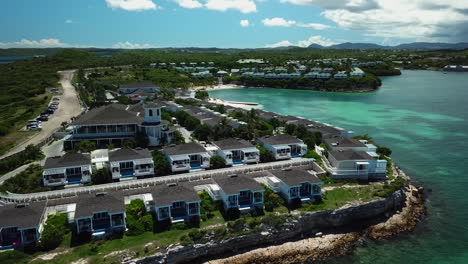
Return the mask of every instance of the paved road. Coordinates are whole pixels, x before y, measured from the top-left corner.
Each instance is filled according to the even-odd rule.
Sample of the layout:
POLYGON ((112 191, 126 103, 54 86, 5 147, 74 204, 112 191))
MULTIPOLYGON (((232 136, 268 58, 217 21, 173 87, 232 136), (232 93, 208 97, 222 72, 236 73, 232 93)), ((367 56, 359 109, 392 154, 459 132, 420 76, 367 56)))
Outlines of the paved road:
POLYGON ((24 141, 19 144, 2 156, 0 158, 8 156, 21 151, 29 144, 37 144, 49 137, 59 128, 63 122, 68 122, 73 117, 77 116, 81 113, 82 109, 75 89, 71 83, 72 78, 74 71, 63 71, 59 72, 60 76, 60 82, 63 88, 63 93, 60 97, 60 103, 58 108, 52 116, 51 114, 49 121, 42 123, 42 130, 38 133, 24 141))

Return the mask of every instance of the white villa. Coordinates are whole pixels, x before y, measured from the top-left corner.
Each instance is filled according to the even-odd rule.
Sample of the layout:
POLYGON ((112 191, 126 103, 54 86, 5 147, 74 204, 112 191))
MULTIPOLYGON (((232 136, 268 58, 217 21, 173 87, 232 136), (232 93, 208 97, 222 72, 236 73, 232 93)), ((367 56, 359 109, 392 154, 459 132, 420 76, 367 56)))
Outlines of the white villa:
POLYGON ((274 154, 276 160, 290 159, 292 157, 297 157, 305 155, 307 152, 307 145, 301 140, 297 138, 287 134, 279 134, 281 135, 263 137, 256 140, 261 144, 261 145, 274 154))
POLYGON ((113 180, 118 180, 124 178, 133 178, 149 176, 154 175, 154 164, 151 152, 145 149, 121 149, 109 152, 109 162, 113 180))
POLYGON ((264 203, 264 189, 262 185, 256 181, 244 175, 229 175, 224 177, 215 179, 215 183, 219 186, 219 194, 223 203, 225 212, 231 209, 238 209, 242 213, 247 213, 252 211, 258 208, 263 209, 264 203))
POLYGON ((204 169, 209 168, 210 164, 210 155, 204 147, 198 143, 194 142, 183 144, 177 145, 170 147, 168 147, 163 150, 171 165, 172 172, 189 171, 193 169, 204 169))
POLYGON ((226 165, 241 164, 258 163, 260 158, 260 154, 258 149, 254 145, 247 141, 230 138, 231 139, 226 139, 218 141, 212 142, 217 148, 217 154, 226 160, 226 165))
POLYGON ((87 183, 91 181, 92 168, 91 163, 91 158, 89 154, 80 154, 66 154, 61 157, 50 157, 46 159, 43 169, 43 180, 44 186, 61 186, 69 184, 78 184, 87 183))
POLYGON ((157 221, 170 221, 171 223, 186 222, 190 222, 194 218, 198 218, 200 215, 200 198, 197 192, 190 186, 186 186, 174 183, 172 184, 156 186, 152 192, 153 200, 151 209, 157 217, 157 221))

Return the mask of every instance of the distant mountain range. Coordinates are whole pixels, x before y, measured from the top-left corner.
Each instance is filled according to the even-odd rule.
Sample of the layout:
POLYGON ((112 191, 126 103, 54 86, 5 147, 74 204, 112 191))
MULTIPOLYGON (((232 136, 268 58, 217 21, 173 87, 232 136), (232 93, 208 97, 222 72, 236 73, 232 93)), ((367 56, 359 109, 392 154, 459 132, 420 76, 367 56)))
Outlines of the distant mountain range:
POLYGON ((433 50, 450 49, 457 50, 468 49, 468 43, 447 43, 417 42, 397 45, 395 46, 386 46, 370 43, 353 43, 347 42, 343 43, 329 46, 322 46, 318 44, 312 44, 307 48, 314 49, 377 49, 406 50, 433 50))

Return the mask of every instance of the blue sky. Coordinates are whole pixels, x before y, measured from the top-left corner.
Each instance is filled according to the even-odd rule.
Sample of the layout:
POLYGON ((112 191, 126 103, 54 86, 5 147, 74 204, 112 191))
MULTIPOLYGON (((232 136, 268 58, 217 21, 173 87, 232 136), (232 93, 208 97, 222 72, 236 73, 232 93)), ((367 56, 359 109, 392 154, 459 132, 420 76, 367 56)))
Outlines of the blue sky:
POLYGON ((2 2, 0 48, 17 47, 106 47, 129 48, 164 47, 194 47, 247 48, 272 47, 292 45, 307 46, 313 43, 327 45, 345 42, 370 42, 380 44, 396 44, 417 41, 437 41, 452 42, 467 41, 468 1, 448 0, 442 4, 434 0, 224 0, 10 0, 2 2))

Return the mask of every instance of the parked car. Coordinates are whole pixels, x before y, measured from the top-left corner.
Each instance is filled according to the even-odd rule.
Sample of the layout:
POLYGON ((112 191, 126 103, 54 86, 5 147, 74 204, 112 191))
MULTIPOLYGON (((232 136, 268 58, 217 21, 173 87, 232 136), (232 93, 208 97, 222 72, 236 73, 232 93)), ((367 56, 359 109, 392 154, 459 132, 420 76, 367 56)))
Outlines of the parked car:
POLYGON ((43 121, 48 121, 48 116, 50 115, 46 114, 41 114, 41 116, 37 118, 36 119, 36 120, 43 121))
POLYGON ((51 99, 54 101, 60 101, 60 98, 59 97, 55 97, 51 99))

